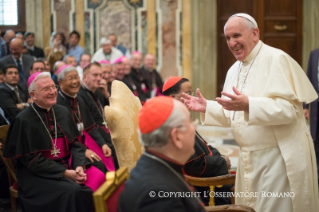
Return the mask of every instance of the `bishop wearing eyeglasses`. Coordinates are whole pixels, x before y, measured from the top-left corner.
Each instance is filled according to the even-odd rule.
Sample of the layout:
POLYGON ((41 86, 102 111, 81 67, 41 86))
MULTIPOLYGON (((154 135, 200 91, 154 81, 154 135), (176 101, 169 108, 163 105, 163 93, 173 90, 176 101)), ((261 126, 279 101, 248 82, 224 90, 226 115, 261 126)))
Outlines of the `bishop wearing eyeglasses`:
POLYGON ((92 211, 93 201, 92 197, 93 183, 97 183, 97 179, 90 178, 90 171, 94 168, 104 176, 103 172, 93 167, 86 167, 89 163, 85 158, 85 148, 78 140, 79 132, 68 111, 65 107, 56 104, 57 91, 56 87, 48 72, 38 72, 30 76, 27 84, 30 95, 34 102, 14 119, 10 126, 4 150, 4 158, 16 158, 16 166, 19 198, 22 211, 69 211, 92 211))

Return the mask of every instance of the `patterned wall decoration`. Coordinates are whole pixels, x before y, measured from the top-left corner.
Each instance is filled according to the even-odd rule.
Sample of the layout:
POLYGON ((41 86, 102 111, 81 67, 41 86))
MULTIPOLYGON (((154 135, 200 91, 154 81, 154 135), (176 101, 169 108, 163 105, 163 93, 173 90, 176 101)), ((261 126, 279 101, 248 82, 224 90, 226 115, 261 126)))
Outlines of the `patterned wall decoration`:
MULTIPOLYGON (((51 17, 52 22, 52 26, 51 27, 53 31, 56 31, 64 33, 65 37, 67 38, 69 33, 72 29, 73 24, 72 21, 72 16, 69 14, 73 14, 72 11, 72 4, 74 4, 74 3, 73 0, 51 0, 51 13, 52 19, 51 17)), ((73 6, 73 13, 74 11, 74 5, 73 6)))
POLYGON ((181 53, 181 31, 180 33, 181 20, 180 20, 182 4, 181 0, 156 0, 157 22, 158 30, 158 38, 157 42, 158 48, 157 52, 158 56, 158 64, 157 69, 161 74, 164 79, 168 78, 170 76, 175 76, 177 75, 182 76, 181 59, 180 57, 181 53))
POLYGON ((99 14, 98 20, 99 32, 100 38, 105 37, 113 33, 117 35, 117 39, 118 43, 131 50, 132 38, 132 23, 131 12, 129 8, 124 5, 123 1, 109 1, 106 7, 100 9, 99 14))

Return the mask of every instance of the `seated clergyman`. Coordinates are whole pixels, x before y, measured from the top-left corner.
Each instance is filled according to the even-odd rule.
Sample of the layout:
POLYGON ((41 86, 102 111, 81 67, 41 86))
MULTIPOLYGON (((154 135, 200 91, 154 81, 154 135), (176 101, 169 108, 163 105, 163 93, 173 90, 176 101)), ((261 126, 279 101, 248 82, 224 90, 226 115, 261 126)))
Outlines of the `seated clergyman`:
POLYGON ((180 102, 171 97, 156 97, 147 101, 139 113, 139 126, 142 137, 142 143, 146 150, 137 163, 135 168, 131 171, 129 180, 125 183, 125 187, 119 198, 118 207, 119 211, 129 211, 131 212, 140 211, 205 211, 202 202, 197 198, 196 193, 191 193, 195 190, 184 180, 183 170, 183 166, 194 152, 194 145, 195 127, 190 118, 190 114, 186 107, 180 102), (166 196, 171 192, 177 195, 166 196))
POLYGON ((60 212, 81 211, 86 212, 92 210, 93 203, 92 198, 92 193, 102 182, 97 185, 98 181, 96 177, 100 176, 104 182, 105 178, 104 173, 94 167, 87 167, 88 161, 85 160, 85 148, 78 140, 79 132, 68 111, 65 107, 56 104, 57 90, 55 85, 48 72, 37 72, 30 77, 27 84, 30 95, 34 103, 17 115, 10 126, 4 150, 4 157, 17 159, 16 166, 19 198, 21 205, 23 211, 49 211, 60 212), (93 182, 89 180, 91 173, 95 177, 93 182))
MULTIPOLYGON (((231 166, 230 159, 226 156, 222 156, 218 150, 207 143, 200 134, 196 130, 195 135, 195 153, 190 157, 185 165, 184 169, 187 175, 198 177, 214 177, 222 175, 228 174, 231 166)), ((182 93, 186 93, 193 96, 192 86, 188 79, 176 76, 167 79, 163 87, 163 96, 170 96, 180 101, 181 96, 182 98, 182 93)), ((210 188, 208 187, 196 187, 197 190, 201 192, 201 197, 205 204, 208 205, 210 188)), ((215 205, 231 204, 230 197, 214 197, 215 205)), ((220 188, 215 186, 215 192, 231 192, 230 185, 226 185, 220 188)))

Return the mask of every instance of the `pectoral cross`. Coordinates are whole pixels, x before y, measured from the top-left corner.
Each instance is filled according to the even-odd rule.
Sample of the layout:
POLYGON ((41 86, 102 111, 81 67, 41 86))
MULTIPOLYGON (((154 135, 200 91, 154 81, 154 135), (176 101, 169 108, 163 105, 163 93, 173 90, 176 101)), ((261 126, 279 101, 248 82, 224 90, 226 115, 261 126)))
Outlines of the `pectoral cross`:
POLYGON ((54 155, 54 157, 58 157, 57 154, 60 153, 60 149, 56 149, 56 147, 54 144, 53 149, 52 151, 51 149, 51 155, 54 155))
POLYGON ((107 123, 105 120, 103 123, 102 121, 102 125, 103 125, 107 128, 108 128, 107 123))

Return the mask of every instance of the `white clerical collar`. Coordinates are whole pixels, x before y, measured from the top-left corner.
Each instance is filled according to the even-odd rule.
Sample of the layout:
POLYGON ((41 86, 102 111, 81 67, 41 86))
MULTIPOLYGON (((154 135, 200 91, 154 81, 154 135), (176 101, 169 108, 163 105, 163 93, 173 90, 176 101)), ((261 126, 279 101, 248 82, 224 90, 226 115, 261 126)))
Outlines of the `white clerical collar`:
POLYGON ((36 103, 37 106, 48 111, 52 108, 51 107, 49 108, 45 108, 36 103))
POLYGON ((248 56, 242 61, 244 65, 245 65, 251 62, 256 56, 262 44, 262 41, 259 40, 258 42, 248 56))
POLYGON ((68 94, 64 91, 61 89, 61 90, 63 93, 64 94, 72 98, 76 98, 77 96, 77 94, 76 94, 73 96, 72 96, 68 94))

